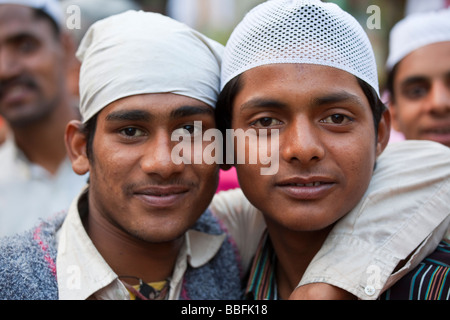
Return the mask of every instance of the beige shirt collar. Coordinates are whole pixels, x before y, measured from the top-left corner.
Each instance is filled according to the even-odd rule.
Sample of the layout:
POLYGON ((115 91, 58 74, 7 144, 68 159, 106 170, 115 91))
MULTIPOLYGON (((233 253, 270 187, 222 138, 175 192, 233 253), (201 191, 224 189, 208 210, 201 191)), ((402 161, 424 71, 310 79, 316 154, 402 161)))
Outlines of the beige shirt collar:
MULTIPOLYGON (((102 299, 125 300, 129 299, 129 293, 117 276, 97 250, 83 227, 78 208, 78 201, 82 196, 84 191, 79 198, 75 199, 61 228, 58 232, 57 272, 59 296, 59 300, 84 300, 89 298, 102 299)), ((169 300, 178 299, 182 288, 183 278, 188 264, 194 268, 201 267, 213 258, 219 250, 226 236, 225 234, 217 235, 212 235, 190 229, 185 235, 185 240, 179 254, 170 284, 169 300)))

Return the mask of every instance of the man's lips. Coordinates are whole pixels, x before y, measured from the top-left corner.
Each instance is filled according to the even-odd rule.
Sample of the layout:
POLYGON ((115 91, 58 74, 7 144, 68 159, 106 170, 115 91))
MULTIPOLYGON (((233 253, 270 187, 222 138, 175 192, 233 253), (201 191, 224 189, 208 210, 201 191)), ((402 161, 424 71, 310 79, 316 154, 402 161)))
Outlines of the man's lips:
POLYGON ((23 81, 14 81, 7 84, 2 84, 0 87, 0 99, 3 103, 8 104, 14 104, 19 103, 23 100, 27 98, 28 95, 32 94, 35 89, 35 85, 29 82, 23 81))
POLYGON ((308 177, 295 177, 282 180, 276 183, 276 187, 284 193, 289 197, 298 200, 316 200, 326 197, 336 184, 335 180, 329 177, 319 176, 310 176, 308 177))
POLYGON ((133 191, 133 195, 146 204, 150 206, 160 208, 164 208, 172 206, 179 202, 185 195, 189 192, 190 188, 186 186, 174 185, 169 186, 151 186, 143 188, 138 189, 133 191))
POLYGON ((423 129, 421 134, 423 139, 430 140, 445 144, 449 144, 450 142, 450 122, 449 124, 431 127, 426 129, 423 129))

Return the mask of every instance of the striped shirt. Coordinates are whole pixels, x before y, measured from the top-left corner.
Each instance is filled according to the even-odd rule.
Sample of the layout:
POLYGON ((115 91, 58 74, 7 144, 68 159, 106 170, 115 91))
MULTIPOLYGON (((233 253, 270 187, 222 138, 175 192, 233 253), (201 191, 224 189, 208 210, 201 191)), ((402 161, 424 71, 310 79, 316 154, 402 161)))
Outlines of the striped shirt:
POLYGON ((386 300, 450 300, 450 243, 442 240, 436 250, 426 258, 414 269, 402 278, 392 287, 383 294, 379 299, 386 300))
POLYGON ((245 293, 245 298, 249 300, 277 300, 278 296, 275 272, 276 255, 266 229, 262 236, 253 261, 248 280, 247 287, 245 293))

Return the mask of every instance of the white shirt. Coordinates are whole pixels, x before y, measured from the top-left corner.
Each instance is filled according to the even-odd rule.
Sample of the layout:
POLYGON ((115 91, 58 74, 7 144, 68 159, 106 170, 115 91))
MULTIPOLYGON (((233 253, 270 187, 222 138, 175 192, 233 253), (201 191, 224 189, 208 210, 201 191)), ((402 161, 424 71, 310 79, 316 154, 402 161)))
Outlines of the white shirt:
POLYGON ((73 198, 77 195, 86 182, 87 177, 78 175, 73 172, 70 161, 68 158, 63 162, 55 175, 52 175, 46 170, 40 166, 30 162, 26 157, 21 150, 18 149, 13 140, 9 138, 0 146, 0 236, 11 235, 28 229, 34 226, 39 218, 45 218, 54 215, 63 211, 67 211, 73 198))

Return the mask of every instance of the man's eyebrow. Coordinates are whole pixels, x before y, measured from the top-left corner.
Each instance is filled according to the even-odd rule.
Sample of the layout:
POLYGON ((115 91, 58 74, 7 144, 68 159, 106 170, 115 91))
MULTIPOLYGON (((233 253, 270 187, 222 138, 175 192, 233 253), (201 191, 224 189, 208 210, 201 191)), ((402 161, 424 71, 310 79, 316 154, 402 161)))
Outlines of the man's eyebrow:
MULTIPOLYGON (((106 121, 150 121, 154 116, 150 112, 143 110, 124 110, 122 111, 116 111, 111 113, 106 116, 106 121)), ((173 119, 177 119, 194 115, 204 114, 215 115, 212 109, 207 107, 199 106, 182 106, 170 112, 170 117, 173 119)))
POLYGON ((274 99, 258 98, 254 98, 247 101, 241 105, 240 110, 243 111, 246 109, 250 109, 267 108, 271 107, 280 108, 284 108, 288 105, 280 101, 274 99))
POLYGON ((406 78, 401 81, 401 86, 407 86, 416 83, 424 82, 429 81, 429 78, 428 78, 424 76, 411 76, 406 78))
POLYGON ((38 41, 38 38, 34 33, 26 31, 21 31, 19 32, 14 34, 8 37, 7 40, 8 43, 17 43, 27 39, 31 39, 35 41, 38 41))
POLYGON ((318 106, 335 103, 342 102, 346 102, 355 104, 363 106, 364 104, 362 99, 358 96, 345 91, 341 91, 343 92, 339 92, 326 94, 322 96, 312 98, 311 103, 314 106, 318 106))
MULTIPOLYGON (((400 83, 402 87, 412 84, 423 82, 432 81, 432 78, 430 77, 419 75, 413 75, 406 78, 400 83)), ((443 77, 445 78, 449 78, 450 76, 450 70, 445 72, 444 71, 443 77)))
POLYGON ((147 121, 151 120, 152 116, 149 112, 141 110, 125 110, 123 111, 116 111, 111 113, 106 116, 106 120, 109 121, 147 121))
POLYGON ((181 106, 171 112, 170 117, 173 119, 177 119, 191 116, 196 115, 206 114, 210 115, 214 115, 214 111, 211 108, 202 106, 181 106))
MULTIPOLYGON (((326 94, 322 96, 312 98, 310 102, 312 106, 319 106, 328 104, 332 103, 343 102, 348 102, 364 106, 363 100, 358 96, 344 91, 340 92, 326 94)), ((274 107, 282 109, 282 108, 286 108, 287 104, 277 100, 272 99, 258 98, 254 98, 242 104, 240 108, 242 110, 252 108, 265 108, 274 107)))

